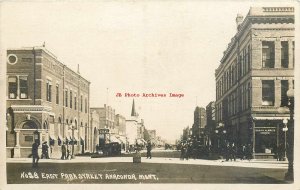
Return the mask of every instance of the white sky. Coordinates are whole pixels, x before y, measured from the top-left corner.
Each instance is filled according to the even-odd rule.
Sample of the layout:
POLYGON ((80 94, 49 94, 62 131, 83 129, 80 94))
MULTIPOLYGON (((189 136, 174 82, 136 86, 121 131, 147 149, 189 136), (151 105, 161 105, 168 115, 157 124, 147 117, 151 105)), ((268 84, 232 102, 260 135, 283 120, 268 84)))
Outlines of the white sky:
POLYGON ((60 61, 76 71, 79 63, 81 74, 91 82, 91 107, 100 107, 107 102, 107 87, 108 89, 108 104, 115 108, 117 113, 121 114, 128 118, 131 111, 132 98, 115 98, 116 92, 125 93, 183 93, 185 98, 135 98, 136 107, 139 114, 145 121, 146 129, 157 129, 157 133, 166 139, 174 140, 180 137, 183 128, 193 123, 193 114, 196 104, 196 96, 198 106, 204 107, 211 101, 215 100, 215 86, 214 71, 217 67, 225 49, 236 31, 235 17, 239 12, 245 17, 249 10, 250 6, 273 6, 272 2, 260 3, 252 3, 248 1, 230 2, 210 1, 196 1, 182 2, 169 0, 167 1, 104 1, 100 2, 92 1, 84 3, 79 1, 49 2, 7 2, 2 5, 1 21, 3 52, 7 48, 14 48, 39 46, 46 42, 46 48, 57 56, 60 61))

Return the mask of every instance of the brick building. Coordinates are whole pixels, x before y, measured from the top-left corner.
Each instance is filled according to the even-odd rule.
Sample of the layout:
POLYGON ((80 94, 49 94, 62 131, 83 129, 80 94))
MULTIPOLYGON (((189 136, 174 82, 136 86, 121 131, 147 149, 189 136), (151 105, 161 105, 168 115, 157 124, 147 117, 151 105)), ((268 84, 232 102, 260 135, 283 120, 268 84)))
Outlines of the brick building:
POLYGON ((209 145, 213 145, 213 143, 216 143, 216 139, 215 130, 216 126, 215 117, 215 102, 213 101, 206 106, 206 123, 205 132, 208 138, 207 140, 209 145))
POLYGON ((60 147, 63 142, 70 144, 74 144, 74 149, 72 148, 74 154, 82 152, 89 151, 91 144, 87 143, 90 137, 89 112, 90 83, 77 72, 73 71, 63 64, 50 52, 43 47, 36 47, 32 48, 12 49, 7 50, 7 87, 6 91, 7 99, 6 105, 7 109, 7 137, 6 148, 8 157, 28 157, 31 153, 31 146, 35 140, 41 143, 46 141, 51 147, 51 157, 59 157, 61 154, 60 147))
POLYGON ((279 107, 287 105, 287 97, 286 93, 288 89, 294 88, 294 18, 294 7, 252 7, 244 20, 240 14, 236 17, 237 28, 237 32, 224 52, 221 62, 215 73, 216 83, 216 118, 217 126, 224 128, 225 141, 234 142, 240 146, 243 144, 252 144, 254 157, 273 157, 274 150, 279 144, 284 142, 283 137, 283 120, 289 118, 289 112, 281 113, 279 107))
POLYGON ((194 122, 192 128, 192 135, 198 139, 198 140, 202 139, 203 140, 205 130, 206 122, 206 113, 205 108, 196 106, 194 113, 194 122))

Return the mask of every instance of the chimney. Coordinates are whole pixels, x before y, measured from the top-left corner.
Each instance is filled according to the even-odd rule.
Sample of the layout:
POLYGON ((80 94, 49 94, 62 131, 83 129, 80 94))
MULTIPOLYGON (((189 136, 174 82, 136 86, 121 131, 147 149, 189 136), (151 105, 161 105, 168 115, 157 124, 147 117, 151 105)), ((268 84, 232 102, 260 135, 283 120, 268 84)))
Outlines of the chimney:
POLYGON ((237 29, 239 32, 240 26, 242 24, 243 20, 243 16, 241 14, 237 14, 236 21, 237 29))

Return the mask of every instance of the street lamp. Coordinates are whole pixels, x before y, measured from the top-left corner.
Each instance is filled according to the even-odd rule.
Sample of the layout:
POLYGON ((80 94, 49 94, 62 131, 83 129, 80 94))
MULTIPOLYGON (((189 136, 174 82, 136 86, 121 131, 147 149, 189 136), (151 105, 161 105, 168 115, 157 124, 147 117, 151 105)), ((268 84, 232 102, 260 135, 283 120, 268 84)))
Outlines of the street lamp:
POLYGON ((287 173, 285 175, 285 179, 288 180, 294 180, 293 170, 294 154, 294 89, 289 89, 287 92, 287 94, 289 101, 288 107, 290 111, 290 119, 288 123, 289 132, 288 133, 288 144, 287 155, 289 164, 287 173))
POLYGON ((215 131, 217 142, 217 150, 219 153, 219 143, 218 132, 219 132, 217 128, 215 131))
POLYGON ((286 133, 288 130, 287 126, 288 120, 286 119, 283 120, 284 128, 282 128, 282 131, 284 131, 285 138, 285 142, 284 146, 285 148, 284 152, 284 156, 283 160, 285 161, 287 157, 286 154, 286 147, 287 149, 286 144, 287 144, 286 141, 286 133))

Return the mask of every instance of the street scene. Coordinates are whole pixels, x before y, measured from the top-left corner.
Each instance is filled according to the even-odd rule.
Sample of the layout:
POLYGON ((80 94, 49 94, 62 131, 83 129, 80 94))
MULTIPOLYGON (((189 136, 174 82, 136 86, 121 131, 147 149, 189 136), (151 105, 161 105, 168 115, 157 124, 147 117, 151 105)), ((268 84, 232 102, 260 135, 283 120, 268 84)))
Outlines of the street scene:
POLYGON ((293 4, 282 4, 259 6, 252 3, 232 3, 226 2, 218 4, 205 2, 108 2, 72 3, 67 1, 48 3, 35 2, 29 3, 4 3, 4 20, 3 41, 5 45, 6 107, 5 141, 6 173, 7 184, 187 184, 292 184, 297 180, 294 175, 294 106, 295 28, 295 9, 293 4), (17 30, 9 23, 17 23, 17 30), (17 12, 17 16, 11 16, 12 12, 17 12))

